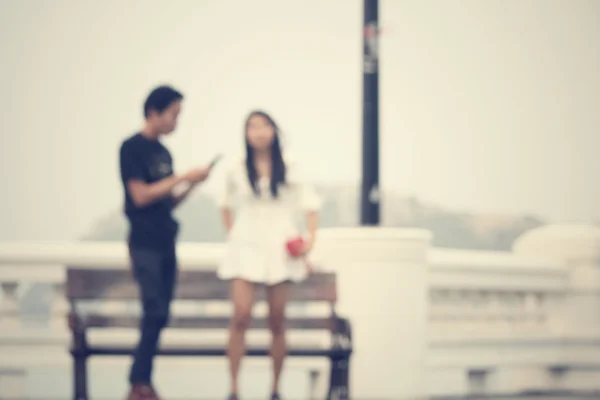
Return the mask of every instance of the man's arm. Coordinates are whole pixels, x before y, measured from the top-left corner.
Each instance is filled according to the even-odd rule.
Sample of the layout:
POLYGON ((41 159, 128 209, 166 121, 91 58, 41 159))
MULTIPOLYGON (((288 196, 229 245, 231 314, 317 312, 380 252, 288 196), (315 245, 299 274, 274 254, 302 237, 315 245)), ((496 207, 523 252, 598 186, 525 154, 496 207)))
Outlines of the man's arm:
POLYGON ((174 207, 176 207, 183 202, 195 187, 199 184, 207 179, 210 173, 211 167, 205 168, 197 168, 192 170, 185 175, 189 177, 182 182, 176 184, 172 193, 172 197, 174 201, 174 207))
POLYGON ((139 207, 147 206, 148 205, 171 194, 172 189, 178 184, 184 181, 184 177, 173 175, 151 184, 149 184, 137 179, 130 179, 127 183, 128 190, 135 205, 139 207))
POLYGON ((189 182, 185 182, 181 184, 182 188, 178 190, 178 189, 177 185, 174 189, 174 194, 173 192, 172 197, 174 202, 173 206, 176 207, 182 203, 188 196, 196 185, 194 184, 189 184, 189 182))

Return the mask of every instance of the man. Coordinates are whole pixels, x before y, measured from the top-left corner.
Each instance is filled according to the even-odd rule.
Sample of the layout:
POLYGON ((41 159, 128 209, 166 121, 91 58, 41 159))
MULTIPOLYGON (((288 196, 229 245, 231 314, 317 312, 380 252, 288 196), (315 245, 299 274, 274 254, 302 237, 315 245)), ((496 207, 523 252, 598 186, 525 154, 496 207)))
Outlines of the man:
POLYGON ((130 224, 128 243, 133 273, 139 286, 143 311, 140 327, 141 334, 129 378, 131 385, 128 400, 159 400, 151 381, 153 360, 156 352, 161 331, 168 323, 169 311, 177 276, 176 239, 179 225, 172 215, 172 210, 181 203, 194 187, 208 177, 211 168, 195 168, 182 175, 174 175, 172 158, 168 150, 160 143, 160 139, 174 131, 184 95, 169 86, 161 86, 154 89, 147 98, 144 105, 145 124, 142 130, 123 141, 120 150, 120 170, 125 193, 125 212, 130 224))

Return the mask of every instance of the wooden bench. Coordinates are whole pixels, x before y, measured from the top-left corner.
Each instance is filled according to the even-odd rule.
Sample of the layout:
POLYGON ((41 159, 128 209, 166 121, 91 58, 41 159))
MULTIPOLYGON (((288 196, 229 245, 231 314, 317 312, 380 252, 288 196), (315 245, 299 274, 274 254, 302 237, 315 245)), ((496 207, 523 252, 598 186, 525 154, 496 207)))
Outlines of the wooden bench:
MULTIPOLYGON (((133 345, 95 345, 87 342, 88 329, 135 328, 139 327, 139 317, 123 312, 107 312, 85 311, 82 305, 88 302, 129 302, 138 300, 138 288, 129 271, 122 269, 93 269, 69 267, 67 271, 67 295, 71 308, 69 315, 69 325, 72 335, 71 354, 73 358, 74 376, 74 400, 88 400, 87 370, 86 365, 89 356, 132 356, 134 351, 133 345)), ((336 277, 331 273, 314 273, 305 281, 294 285, 289 303, 316 304, 328 303, 328 315, 317 317, 291 317, 286 320, 287 331, 327 331, 331 336, 331 346, 289 346, 288 355, 294 357, 327 357, 330 361, 330 375, 327 399, 349 399, 349 364, 352 347, 351 329, 349 321, 337 315, 334 306, 337 298, 336 277)), ((180 270, 173 305, 179 300, 206 302, 229 302, 229 283, 219 279, 214 271, 180 270)), ((203 330, 226 329, 229 323, 229 315, 216 316, 205 313, 190 316, 176 315, 172 307, 170 322, 165 331, 171 329, 188 329, 203 330)), ((157 354, 163 356, 226 356, 226 346, 199 345, 177 346, 161 345, 157 354)), ((247 356, 269 356, 268 347, 257 347, 249 345, 247 349, 247 356)), ((266 318, 253 319, 251 329, 267 329, 266 318)), ((257 288, 256 301, 265 301, 265 291, 257 288)))

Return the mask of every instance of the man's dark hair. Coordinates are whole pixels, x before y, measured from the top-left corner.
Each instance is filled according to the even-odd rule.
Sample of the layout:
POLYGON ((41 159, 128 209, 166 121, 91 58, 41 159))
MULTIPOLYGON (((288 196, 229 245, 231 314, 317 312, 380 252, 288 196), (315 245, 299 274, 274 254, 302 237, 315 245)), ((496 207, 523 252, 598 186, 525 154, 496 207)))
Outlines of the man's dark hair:
POLYGON ((179 101, 183 99, 183 95, 178 91, 172 87, 166 85, 162 85, 152 90, 146 99, 144 103, 144 117, 147 118, 152 110, 161 113, 170 106, 173 102, 179 101))

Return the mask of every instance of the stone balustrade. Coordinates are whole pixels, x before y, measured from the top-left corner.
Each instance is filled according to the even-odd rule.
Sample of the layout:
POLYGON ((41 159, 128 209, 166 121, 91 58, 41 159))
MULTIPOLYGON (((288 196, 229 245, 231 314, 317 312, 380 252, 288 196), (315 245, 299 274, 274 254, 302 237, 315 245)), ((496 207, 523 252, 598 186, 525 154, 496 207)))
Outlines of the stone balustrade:
MULTIPOLYGON (((518 240, 513 252, 483 252, 433 248, 427 231, 384 228, 327 229, 320 232, 313 259, 318 268, 335 271, 339 277, 340 295, 339 310, 350 317, 354 326, 356 352, 352 367, 352 389, 355 397, 392 398, 493 393, 516 393, 529 390, 600 390, 600 234, 597 228, 582 226, 548 226, 531 231, 518 240)), ((27 384, 35 375, 34 368, 62 366, 69 380, 68 334, 64 318, 68 307, 64 294, 65 266, 127 268, 127 251, 123 243, 69 242, 0 243, 0 379, 4 387, 21 388, 32 398, 44 398, 27 384), (23 306, 33 290, 38 290, 39 308, 28 314, 23 306), (44 324, 32 325, 27 321, 48 318, 44 324)), ((178 247, 182 269, 213 269, 223 252, 222 244, 183 243, 178 247)), ((324 372, 327 367, 315 361, 306 361, 301 368, 324 372)), ((56 389, 56 397, 70 396, 69 385, 56 389)), ((119 385, 109 395, 121 395, 119 385)), ((174 366, 186 361, 168 360, 174 366)), ((123 360, 114 363, 123 368, 123 360)))

